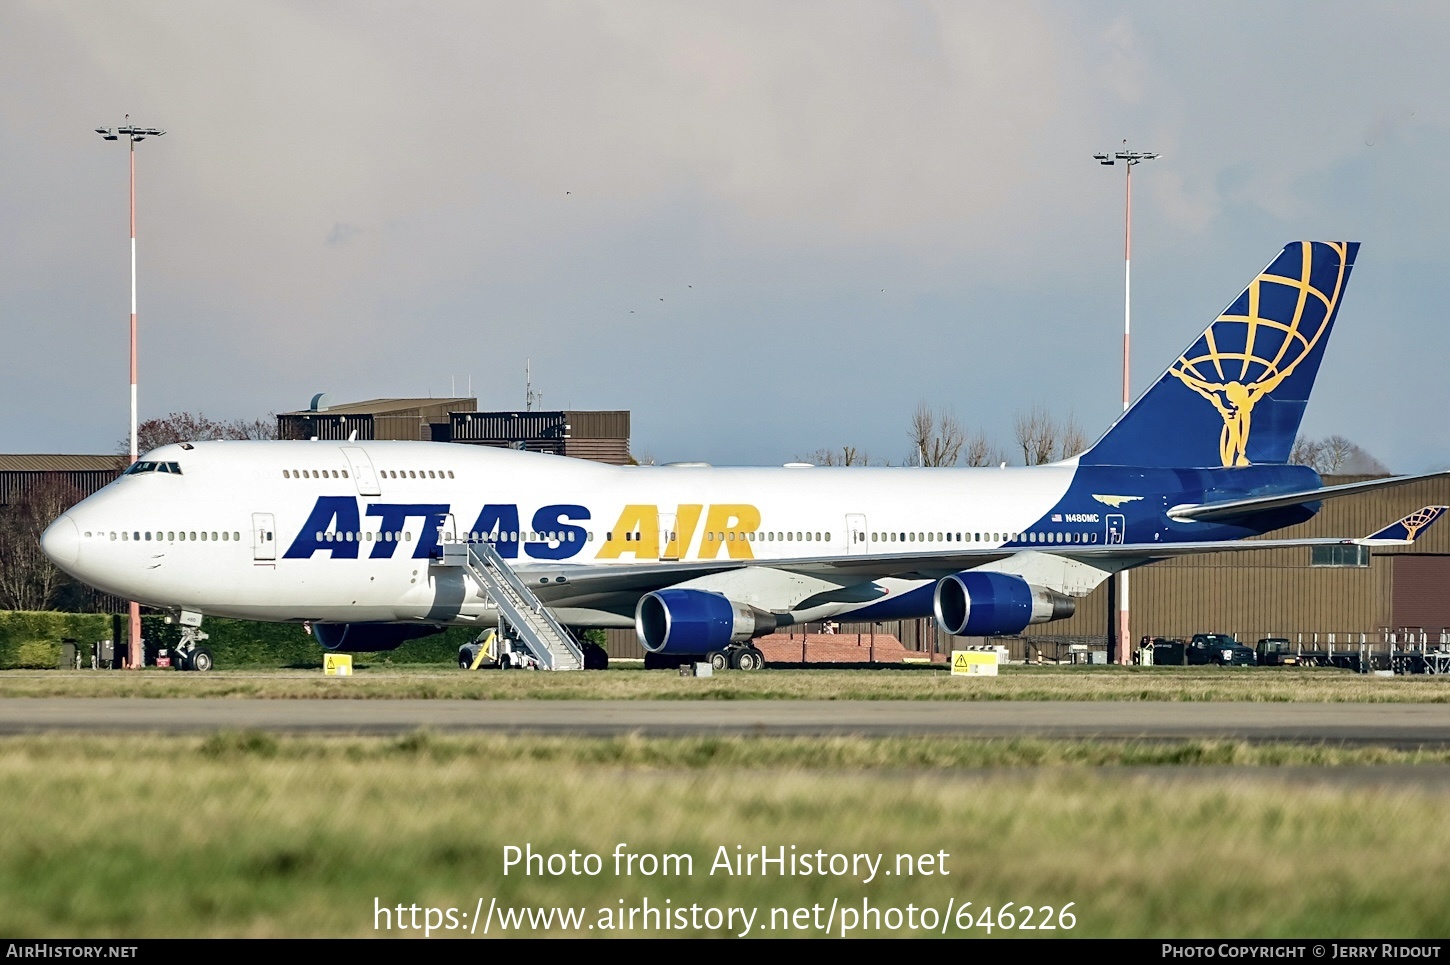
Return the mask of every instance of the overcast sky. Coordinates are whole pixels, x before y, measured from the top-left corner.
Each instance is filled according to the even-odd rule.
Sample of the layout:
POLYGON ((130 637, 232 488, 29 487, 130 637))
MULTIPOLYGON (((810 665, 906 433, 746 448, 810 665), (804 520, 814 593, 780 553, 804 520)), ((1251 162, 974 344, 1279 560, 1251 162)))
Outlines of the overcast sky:
POLYGON ((303 406, 319 390, 341 401, 475 391, 481 408, 523 408, 525 359, 546 407, 632 409, 635 448, 659 459, 768 464, 847 443, 898 463, 908 452, 907 421, 919 402, 942 407, 1009 446, 1014 416, 1037 404, 1097 435, 1120 407, 1123 167, 1100 168, 1090 154, 1122 144, 1164 155, 1134 172, 1134 388, 1143 389, 1290 239, 1358 240, 1364 243, 1304 426, 1309 435, 1346 434, 1399 472, 1450 466, 1445 249, 1450 226, 1450 8, 1442 3, 675 3, 248 3, 4 3, 0 23, 0 452, 111 452, 127 432, 128 247, 125 142, 105 142, 91 129, 133 121, 169 132, 137 146, 142 418, 183 410, 243 419, 303 406))

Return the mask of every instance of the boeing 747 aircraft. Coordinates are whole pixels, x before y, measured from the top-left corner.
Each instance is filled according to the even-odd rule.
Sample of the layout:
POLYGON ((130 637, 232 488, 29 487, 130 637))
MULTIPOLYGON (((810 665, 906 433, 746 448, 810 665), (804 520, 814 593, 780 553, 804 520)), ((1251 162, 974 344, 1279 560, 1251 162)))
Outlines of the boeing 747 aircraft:
POLYGON ((1364 539, 1250 540, 1311 518, 1327 499, 1439 475, 1403 476, 1325 488, 1313 469, 1286 464, 1355 260, 1358 243, 1291 242, 1088 450, 1054 465, 1008 468, 614 467, 555 456, 443 443, 354 441, 194 442, 149 452, 120 478, 59 517, 43 535, 43 550, 65 571, 106 592, 166 609, 183 624, 188 664, 204 670, 211 662, 198 629, 204 616, 307 623, 323 647, 344 651, 383 651, 454 624, 494 628, 549 669, 582 668, 589 655, 566 628, 634 627, 649 654, 701 654, 748 670, 764 663, 751 639, 785 625, 828 619, 868 621, 933 615, 950 635, 997 635, 1069 616, 1079 599, 1114 572, 1185 554, 1350 542, 1383 544, 1410 542, 1445 509, 1430 506, 1364 539))

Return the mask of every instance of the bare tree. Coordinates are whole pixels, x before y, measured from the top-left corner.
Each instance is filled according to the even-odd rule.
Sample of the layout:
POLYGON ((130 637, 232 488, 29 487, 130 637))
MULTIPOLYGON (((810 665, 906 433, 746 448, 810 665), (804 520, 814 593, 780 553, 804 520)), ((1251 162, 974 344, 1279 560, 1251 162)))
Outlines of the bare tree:
POLYGON ((40 536, 53 520, 82 499, 84 494, 69 483, 56 479, 48 479, 33 486, 11 505, 0 512, 0 604, 14 610, 43 610, 48 608, 66 579, 41 550, 40 536))
POLYGON ((1069 414, 1066 420, 1057 429, 1057 457, 1060 461, 1082 453, 1087 447, 1088 443, 1082 429, 1073 415, 1069 414))
MULTIPOLYGON (((249 421, 241 419, 226 421, 212 419, 201 413, 173 412, 164 417, 146 420, 138 425, 138 451, 144 453, 159 446, 190 441, 223 440, 272 439, 277 438, 275 413, 264 418, 249 421)), ((119 442, 117 451, 123 454, 130 453, 129 436, 119 442)))
POLYGON ((796 457, 797 461, 813 463, 818 466, 864 466, 884 464, 872 458, 868 452, 855 446, 845 445, 835 448, 820 448, 806 455, 796 457))
POLYGON ((998 465, 1006 461, 1005 455, 995 443, 987 437, 983 431, 979 429, 966 440, 964 461, 967 466, 974 467, 981 467, 998 465))
POLYGON ((1040 465, 1079 454, 1086 448, 1087 442, 1082 430, 1074 417, 1070 415, 1060 423, 1041 405, 1034 405, 1028 414, 1019 413, 1014 422, 1014 432, 1017 445, 1021 449, 1025 465, 1040 465))
POLYGON ((1334 434, 1318 440, 1303 436, 1297 437, 1289 457, 1289 463, 1309 466, 1322 475, 1341 474, 1384 475, 1390 473, 1387 467, 1357 444, 1342 435, 1334 434))
POLYGON ((1056 445, 1056 434, 1053 421, 1045 409, 1039 405, 1034 405, 1028 414, 1019 413, 1014 422, 1014 434, 1017 443, 1022 452, 1024 464, 1030 466, 1051 462, 1056 445))
POLYGON ((1306 436, 1297 437, 1292 447, 1288 460, 1288 464, 1309 466, 1317 469, 1323 444, 1306 436))
POLYGON ((923 401, 917 408, 912 418, 908 434, 914 448, 913 460, 916 465, 936 467, 957 465, 967 438, 960 423, 949 410, 938 414, 923 401))

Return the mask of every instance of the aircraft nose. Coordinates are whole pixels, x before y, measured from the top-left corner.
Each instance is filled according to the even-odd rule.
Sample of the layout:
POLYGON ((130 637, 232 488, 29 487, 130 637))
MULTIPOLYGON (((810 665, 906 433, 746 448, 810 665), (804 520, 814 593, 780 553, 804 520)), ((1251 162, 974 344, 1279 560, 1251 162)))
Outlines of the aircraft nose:
POLYGON ((75 522, 69 514, 62 514, 42 533, 41 546, 46 555, 54 562, 59 565, 73 564, 77 562, 81 540, 79 530, 75 522))

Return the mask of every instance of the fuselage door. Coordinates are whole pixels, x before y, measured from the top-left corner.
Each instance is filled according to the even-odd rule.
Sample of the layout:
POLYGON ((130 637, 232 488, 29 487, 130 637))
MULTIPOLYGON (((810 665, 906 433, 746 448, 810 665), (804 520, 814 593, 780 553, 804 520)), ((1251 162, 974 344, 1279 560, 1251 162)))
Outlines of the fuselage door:
POLYGON ((676 514, 660 513, 659 518, 659 559, 664 560, 678 560, 681 556, 681 549, 676 528, 676 514))
POLYGON ((275 523, 273 514, 255 513, 251 515, 253 520, 253 537, 254 561, 274 561, 276 557, 276 540, 275 523))
POLYGON ((847 514, 846 519, 847 545, 847 555, 862 555, 869 553, 869 548, 866 516, 862 514, 847 514))
POLYGON ((365 450, 354 447, 344 447, 342 451, 350 466, 360 495, 369 496, 381 495, 378 477, 371 461, 365 450))
POLYGON ((1125 533, 1125 517, 1120 514, 1107 514, 1106 519, 1106 543, 1110 545, 1119 545, 1124 543, 1125 533))

